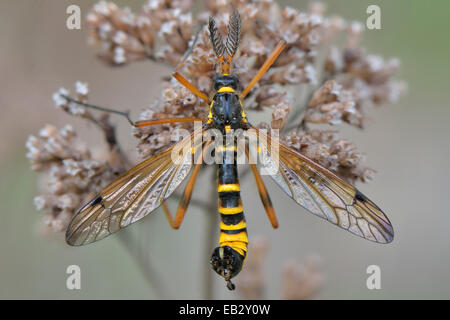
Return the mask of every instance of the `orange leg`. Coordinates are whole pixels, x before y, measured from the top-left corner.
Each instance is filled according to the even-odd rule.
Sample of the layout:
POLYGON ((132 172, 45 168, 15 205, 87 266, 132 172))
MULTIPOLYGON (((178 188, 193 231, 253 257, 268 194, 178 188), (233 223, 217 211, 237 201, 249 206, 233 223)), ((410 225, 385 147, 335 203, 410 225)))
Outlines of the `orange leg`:
POLYGON ((182 75, 179 72, 184 65, 192 51, 198 39, 200 33, 203 28, 204 24, 202 24, 195 36, 194 40, 192 44, 188 49, 182 58, 180 63, 177 66, 173 75, 172 76, 190 91, 195 95, 203 100, 208 104, 210 104, 210 100, 208 96, 207 96, 198 89, 182 75))
POLYGON ((287 44, 285 40, 281 39, 280 41, 271 54, 264 63, 263 65, 255 76, 241 94, 241 98, 243 99, 260 79, 264 74, 270 67, 285 48, 287 44))
POLYGON ((174 228, 173 225, 174 225, 174 221, 171 214, 170 210, 167 205, 166 200, 164 200, 161 205, 166 216, 168 220, 170 225, 174 228))
POLYGON ((201 163, 195 165, 193 172, 189 179, 185 188, 176 213, 175 218, 173 218, 165 202, 162 203, 163 208, 169 222, 172 228, 177 229, 180 227, 185 215, 188 206, 191 199, 192 194, 197 176, 199 171, 201 167, 201 163))
POLYGON ((195 95, 202 99, 203 100, 208 104, 210 104, 210 100, 208 96, 207 96, 198 89, 190 82, 183 76, 177 71, 173 74, 173 77, 177 80, 183 85, 190 91, 195 95))
POLYGON ((203 123, 204 119, 198 118, 163 118, 165 119, 160 119, 146 120, 136 121, 134 124, 135 127, 142 127, 160 124, 172 123, 181 122, 194 122, 199 121, 203 123))
POLYGON ((278 228, 278 223, 276 215, 270 198, 264 183, 261 177, 255 164, 250 164, 252 171, 254 175, 258 190, 260 197, 268 217, 271 223, 273 228, 278 228))
MULTIPOLYGON (((271 200, 264 183, 261 176, 258 171, 257 166, 254 164, 250 163, 250 166, 252 170, 256 183, 260 197, 266 212, 268 218, 273 228, 278 228, 278 223, 277 219, 271 200)), ((245 149, 247 157, 248 159, 249 157, 249 153, 248 148, 245 149)))

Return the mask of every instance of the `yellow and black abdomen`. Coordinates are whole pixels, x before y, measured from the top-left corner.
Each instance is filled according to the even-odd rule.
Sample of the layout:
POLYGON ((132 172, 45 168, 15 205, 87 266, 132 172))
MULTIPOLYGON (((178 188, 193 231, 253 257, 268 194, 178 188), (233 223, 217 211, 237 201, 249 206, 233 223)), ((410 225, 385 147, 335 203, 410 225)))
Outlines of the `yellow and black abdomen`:
POLYGON ((236 164, 221 164, 218 169, 218 183, 219 205, 218 210, 221 216, 220 229, 220 234, 219 243, 221 247, 228 246, 232 248, 245 258, 247 250, 248 239, 247 236, 246 224, 240 195, 240 187, 237 172, 236 164))
POLYGON ((242 267, 242 264, 246 256, 248 241, 246 225, 240 194, 240 188, 237 170, 236 155, 236 147, 222 147, 215 152, 222 152, 223 163, 218 165, 218 194, 219 198, 218 209, 221 218, 220 229, 219 247, 215 248, 211 262, 214 270, 218 273, 224 276, 223 272, 231 278, 238 274, 242 267))

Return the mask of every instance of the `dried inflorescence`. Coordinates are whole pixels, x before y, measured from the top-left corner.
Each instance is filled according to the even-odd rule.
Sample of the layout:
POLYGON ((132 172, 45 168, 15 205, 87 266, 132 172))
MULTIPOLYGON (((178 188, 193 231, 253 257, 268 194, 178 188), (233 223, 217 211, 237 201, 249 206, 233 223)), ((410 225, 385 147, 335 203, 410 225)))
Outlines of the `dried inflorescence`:
MULTIPOLYGON (((207 96, 212 93, 212 77, 218 70, 218 64, 209 39, 209 31, 205 24, 211 15, 215 18, 218 29, 224 36, 232 8, 238 10, 242 19, 241 43, 232 63, 232 72, 239 77, 243 89, 247 85, 282 38, 289 44, 285 50, 243 101, 250 121, 255 126, 268 129, 279 129, 283 140, 297 150, 350 181, 369 181, 375 171, 362 165, 363 156, 351 142, 339 138, 336 131, 318 129, 310 130, 310 124, 339 125, 344 123, 363 128, 367 122, 367 111, 373 106, 395 101, 404 91, 405 84, 393 80, 399 64, 396 59, 385 60, 378 56, 366 53, 360 45, 364 27, 357 23, 348 23, 340 17, 326 17, 324 4, 314 3, 305 11, 288 7, 282 8, 273 0, 205 1, 203 10, 193 15, 193 1, 149 0, 137 14, 126 8, 120 8, 111 2, 101 1, 93 7, 87 17, 90 43, 98 46, 100 59, 112 65, 120 65, 147 60, 168 65, 171 71, 182 62, 180 72, 207 96), (268 110, 273 114, 268 122, 254 123, 252 113, 268 110), (342 45, 335 40, 344 38, 342 45)), ((33 169, 47 172, 52 184, 68 186, 54 193, 50 184, 42 192, 45 199, 37 201, 40 207, 56 218, 63 211, 69 218, 89 193, 114 180, 113 172, 122 172, 125 163, 115 142, 114 131, 107 118, 96 118, 93 111, 80 106, 65 98, 69 93, 62 88, 54 97, 56 106, 72 115, 84 118, 101 128, 109 147, 103 162, 93 158, 89 152, 76 149, 73 143, 68 144, 69 152, 66 159, 49 151, 55 140, 32 136, 27 144, 33 169), (52 173, 67 170, 67 159, 75 161, 81 169, 75 176, 82 176, 87 187, 83 190, 83 183, 73 188, 74 181, 66 185, 67 176, 52 173), (59 198, 73 193, 79 197, 63 208, 55 204, 59 198), (94 171, 92 162, 98 163, 94 171)), ((184 117, 205 118, 209 110, 207 104, 174 80, 161 79, 164 85, 161 97, 141 113, 140 119, 144 120, 171 117, 184 117)), ((155 154, 181 138, 181 129, 192 129, 190 122, 134 128, 139 154, 144 158, 155 154)), ((87 84, 76 83, 76 98, 87 104, 87 84)), ((58 132, 59 139, 65 143, 63 134, 58 132)))
POLYGON ((326 123, 332 125, 340 124, 344 121, 351 124, 358 124, 362 121, 363 117, 362 113, 356 109, 354 100, 349 91, 343 89, 341 85, 334 80, 329 80, 322 85, 316 92, 314 92, 308 104, 308 107, 305 114, 305 121, 313 123, 326 123))
POLYGON ((341 177, 353 183, 357 181, 368 182, 372 180, 375 171, 362 165, 362 161, 365 157, 359 152, 354 144, 347 140, 338 138, 337 131, 325 130, 312 130, 307 133, 299 134, 293 131, 285 135, 283 138, 286 143, 304 155, 336 173, 341 177))
MULTIPOLYGON (((60 232, 65 230, 76 210, 125 170, 126 162, 114 140, 114 129, 109 123, 107 115, 96 118, 90 110, 63 97, 70 95, 68 90, 61 88, 53 96, 55 106, 71 115, 81 117, 88 120, 101 128, 105 135, 105 139, 109 147, 106 155, 93 156, 86 144, 79 139, 73 127, 68 125, 59 130, 55 126, 47 125, 42 129, 37 136, 31 135, 28 139, 26 145, 28 151, 27 156, 31 162, 31 166, 34 171, 45 173, 40 196, 35 197, 34 202, 38 210, 44 210, 46 214, 43 220, 44 226, 55 232, 60 232)), ((75 96, 80 101, 87 102, 89 90, 86 83, 76 82, 75 87, 75 96)))
POLYGON ((347 27, 347 41, 343 48, 333 46, 330 50, 326 59, 324 73, 327 79, 332 79, 334 83, 326 82, 323 87, 332 86, 335 91, 335 105, 324 106, 315 102, 309 104, 311 110, 305 119, 313 122, 337 124, 344 122, 364 129, 367 121, 366 114, 370 107, 387 103, 394 103, 405 92, 406 86, 404 82, 392 80, 399 67, 399 60, 394 58, 386 61, 380 56, 366 53, 365 49, 359 46, 360 39, 364 29, 364 25, 354 22, 347 27))
POLYGON ((78 138, 73 128, 69 124, 59 130, 51 125, 46 125, 37 136, 29 136, 26 145, 29 151, 27 155, 31 162, 32 170, 45 173, 45 180, 41 189, 41 195, 34 198, 34 202, 38 210, 44 210, 46 214, 43 219, 44 225, 48 227, 55 232, 61 232, 66 228, 75 211, 83 202, 88 200, 87 196, 92 196, 99 191, 110 181, 116 177, 110 164, 106 161, 93 158, 92 154, 78 138))
POLYGON ((119 65, 135 61, 158 58, 176 63, 187 48, 192 35, 192 15, 188 12, 193 2, 188 0, 180 1, 156 0, 158 1, 148 1, 143 7, 139 14, 132 13, 129 8, 120 8, 112 2, 101 1, 93 7, 86 20, 89 30, 89 42, 101 45, 102 50, 99 56, 109 63, 119 65), (161 38, 165 39, 166 45, 157 51, 155 47, 161 38), (174 50, 169 53, 166 49, 174 50))

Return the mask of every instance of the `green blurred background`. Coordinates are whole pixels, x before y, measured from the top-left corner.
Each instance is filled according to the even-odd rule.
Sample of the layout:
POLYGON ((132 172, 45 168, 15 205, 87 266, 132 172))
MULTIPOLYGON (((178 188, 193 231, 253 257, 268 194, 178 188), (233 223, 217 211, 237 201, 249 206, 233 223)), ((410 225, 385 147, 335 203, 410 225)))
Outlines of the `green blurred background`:
MULTIPOLYGON (((328 13, 340 15, 349 20, 365 21, 367 5, 379 4, 382 14, 382 30, 365 32, 364 44, 370 51, 388 57, 398 57, 402 63, 398 78, 408 81, 409 92, 397 104, 370 111, 372 121, 365 131, 344 127, 339 129, 342 136, 351 140, 367 155, 367 164, 377 170, 374 182, 358 187, 385 210, 394 226, 397 236, 392 244, 383 246, 359 239, 305 212, 287 199, 277 187, 269 182, 269 189, 280 220, 280 229, 272 230, 265 216, 252 179, 243 180, 243 197, 251 236, 266 236, 271 246, 265 268, 267 275, 267 298, 280 298, 282 264, 289 259, 301 259, 310 254, 320 255, 326 282, 317 297, 327 299, 343 299, 450 298, 450 217, 448 201, 450 189, 449 148, 450 88, 448 79, 450 68, 449 18, 450 2, 443 0, 425 1, 419 0, 373 1, 359 0, 328 0, 328 13), (382 290, 368 290, 366 286, 366 267, 372 264, 380 265, 382 290)), ((150 63, 137 63, 121 68, 109 68, 95 58, 95 50, 87 46, 85 30, 71 31, 65 28, 65 9, 70 4, 79 4, 84 15, 96 1, 0 0, 0 31, 2 42, 0 52, 0 105, 1 111, 0 142, 0 298, 50 299, 77 298, 157 298, 162 296, 149 286, 130 254, 114 236, 91 246, 75 248, 66 246, 62 237, 41 235, 38 227, 42 214, 34 209, 33 198, 37 192, 37 175, 30 170, 24 145, 28 135, 35 134, 48 122, 60 127, 69 122, 79 129, 84 127, 84 137, 101 137, 95 129, 54 109, 51 94, 61 86, 71 88, 76 80, 88 82, 91 90, 90 101, 132 111, 135 119, 143 106, 149 105, 159 94, 162 84, 151 80, 170 69, 150 63), (66 267, 72 264, 80 265, 82 272, 82 290, 66 290, 66 267)), ((207 230, 206 217, 192 209, 188 213, 181 230, 171 230, 163 214, 157 212, 126 231, 144 244, 167 298, 203 298, 204 267, 208 262, 204 253, 207 230)), ((134 154, 134 144, 125 121, 117 119, 121 142, 127 152, 134 154)), ((227 290, 219 278, 214 280, 214 298, 239 298, 227 290)), ((307 8, 307 1, 279 1, 285 5, 307 8)), ((194 192, 194 197, 201 198, 209 184, 202 183, 194 192)), ((132 1, 132 8, 139 8, 143 1, 132 1)), ((122 6, 128 1, 116 1, 122 6)))

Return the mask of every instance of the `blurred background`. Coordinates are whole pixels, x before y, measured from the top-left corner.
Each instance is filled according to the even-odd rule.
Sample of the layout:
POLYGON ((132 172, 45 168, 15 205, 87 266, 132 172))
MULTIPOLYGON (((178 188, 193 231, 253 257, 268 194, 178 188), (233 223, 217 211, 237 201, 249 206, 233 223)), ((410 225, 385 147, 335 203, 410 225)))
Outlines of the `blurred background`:
MULTIPOLYGON (((250 238, 261 237, 266 238, 269 248, 264 263, 266 298, 281 299, 283 265, 289 260, 303 261, 309 256, 321 257, 318 267, 324 281, 316 297, 320 299, 385 299, 450 298, 450 217, 448 205, 448 194, 450 190, 449 147, 450 94, 448 77, 450 50, 448 19, 450 2, 443 0, 428 1, 412 0, 383 1, 375 0, 325 0, 329 13, 340 15, 348 20, 366 21, 368 4, 381 6, 382 30, 366 31, 362 42, 369 51, 387 57, 398 57, 402 64, 397 78, 408 81, 409 92, 397 104, 371 110, 372 121, 364 132, 344 126, 338 128, 341 136, 354 142, 367 157, 367 165, 377 170, 374 182, 358 187, 385 210, 397 232, 394 242, 388 245, 379 245, 360 239, 309 214, 287 198, 278 187, 268 181, 268 187, 279 218, 280 228, 274 231, 268 223, 252 179, 242 180, 243 198, 250 238), (373 264, 381 267, 381 290, 368 290, 366 286, 366 268, 373 264)), ((110 68, 95 58, 95 50, 87 45, 85 30, 68 30, 65 26, 67 5, 78 4, 84 15, 96 1, 84 0, 59 1, 47 0, 1 0, 0 5, 0 31, 2 42, 0 52, 0 137, 0 165, 0 298, 149 299, 155 298, 200 299, 204 297, 205 274, 208 270, 207 217, 194 209, 189 210, 181 229, 173 232, 162 212, 156 212, 125 231, 140 243, 153 267, 152 274, 162 291, 149 284, 132 255, 115 236, 91 246, 76 248, 68 247, 61 236, 42 236, 39 226, 42 215, 33 205, 33 198, 37 193, 38 175, 32 172, 26 158, 25 139, 48 123, 61 127, 69 122, 94 145, 101 136, 94 127, 55 109, 51 96, 60 86, 72 89, 76 80, 90 83, 90 102, 131 111, 135 119, 142 108, 160 96, 161 85, 157 77, 172 70, 152 63, 134 63, 121 68, 110 68), (81 290, 66 290, 66 267, 73 264, 81 267, 81 290)), ((118 136, 125 151, 134 156, 135 144, 125 120, 113 119, 119 128, 118 136)), ((219 277, 213 277, 213 298, 233 299, 240 297, 238 293, 228 291, 219 277)), ((194 192, 193 198, 202 198, 209 182, 199 182, 194 192)), ((308 1, 278 1, 283 4, 306 9, 308 1)), ((143 1, 133 1, 131 8, 139 8, 143 1)), ((124 6, 127 1, 115 1, 124 6)))

